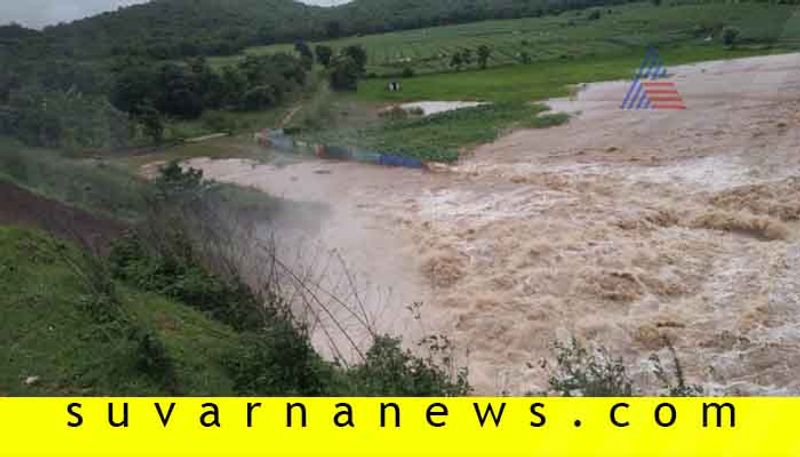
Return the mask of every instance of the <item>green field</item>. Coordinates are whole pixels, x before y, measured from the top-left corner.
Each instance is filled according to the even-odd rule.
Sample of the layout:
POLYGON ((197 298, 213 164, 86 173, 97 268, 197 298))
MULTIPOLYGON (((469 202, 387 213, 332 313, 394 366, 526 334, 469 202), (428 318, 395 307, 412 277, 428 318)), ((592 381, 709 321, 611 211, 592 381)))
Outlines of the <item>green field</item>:
MULTIPOLYGON (((375 79, 361 81, 357 97, 362 101, 457 100, 509 101, 528 100, 536 101, 570 94, 572 86, 580 83, 632 78, 644 55, 644 50, 621 55, 588 57, 580 59, 507 66, 479 71, 431 74, 404 80, 402 92, 388 92, 385 88, 387 80, 375 79)), ((759 55, 782 51, 761 46, 744 47, 728 50, 718 45, 700 45, 670 48, 660 54, 669 65, 759 55)))
MULTIPOLYGON (((750 3, 744 4, 695 4, 654 6, 648 2, 628 5, 566 12, 557 16, 491 21, 348 38, 323 43, 337 48, 358 43, 366 48, 369 58, 367 71, 379 76, 397 74, 405 67, 412 68, 418 74, 449 71, 450 56, 457 50, 474 49, 483 43, 492 48, 489 66, 503 66, 522 62, 526 53, 531 63, 589 59, 604 56, 639 55, 646 46, 653 45, 666 49, 680 45, 710 45, 705 40, 711 35, 713 44, 720 44, 719 32, 723 26, 738 27, 741 32, 740 41, 745 44, 765 44, 791 49, 800 48, 800 14, 795 6, 750 3)), ((245 53, 260 54, 292 50, 292 45, 282 44, 250 48, 245 53)), ((233 62, 241 56, 211 58, 215 65, 233 62)))
POLYGON ((568 120, 568 115, 561 113, 547 113, 547 106, 526 103, 504 102, 443 113, 427 117, 411 117, 370 124, 364 127, 331 129, 314 132, 306 136, 307 140, 319 142, 324 144, 356 147, 362 150, 378 151, 426 160, 449 162, 456 161, 464 150, 477 145, 492 142, 504 132, 514 128, 543 128, 564 123, 568 120))

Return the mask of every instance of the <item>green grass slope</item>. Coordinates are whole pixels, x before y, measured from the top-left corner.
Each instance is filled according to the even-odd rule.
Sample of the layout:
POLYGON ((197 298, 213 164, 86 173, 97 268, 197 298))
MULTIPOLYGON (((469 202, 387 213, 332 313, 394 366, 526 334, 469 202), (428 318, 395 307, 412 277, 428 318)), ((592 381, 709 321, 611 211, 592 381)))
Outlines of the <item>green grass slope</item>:
MULTIPOLYGON (((98 324, 87 318, 86 307, 92 296, 81 277, 81 272, 70 266, 79 256, 76 248, 38 232, 8 227, 0 227, 0 395, 98 395, 112 393, 116 395, 153 395, 168 394, 160 383, 141 370, 140 347, 125 335, 118 337, 109 326, 98 324)), ((183 392, 201 395, 230 394, 233 386, 222 365, 225 356, 239 341, 235 332, 188 307, 152 294, 139 292, 118 284, 116 290, 125 314, 135 326, 151 331, 162 343, 174 365, 176 380, 183 392)))
POLYGON ((70 158, 60 151, 26 146, 17 140, 4 136, 0 136, 0 181, 7 181, 48 198, 55 199, 80 209, 128 221, 136 219, 147 206, 143 196, 146 189, 144 183, 134 175, 104 159, 70 158))

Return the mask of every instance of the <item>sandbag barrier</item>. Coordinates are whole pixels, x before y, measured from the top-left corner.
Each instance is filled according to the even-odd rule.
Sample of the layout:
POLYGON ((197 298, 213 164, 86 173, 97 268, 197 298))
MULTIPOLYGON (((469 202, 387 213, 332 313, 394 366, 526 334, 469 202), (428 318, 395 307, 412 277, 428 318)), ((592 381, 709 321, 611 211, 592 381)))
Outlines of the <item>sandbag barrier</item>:
POLYGON ((255 139, 262 147, 273 148, 282 152, 290 152, 304 154, 312 154, 321 159, 362 162, 385 166, 418 169, 426 168, 426 163, 419 159, 392 154, 388 154, 374 151, 362 150, 344 146, 316 144, 293 140, 281 129, 265 129, 255 134, 255 139))

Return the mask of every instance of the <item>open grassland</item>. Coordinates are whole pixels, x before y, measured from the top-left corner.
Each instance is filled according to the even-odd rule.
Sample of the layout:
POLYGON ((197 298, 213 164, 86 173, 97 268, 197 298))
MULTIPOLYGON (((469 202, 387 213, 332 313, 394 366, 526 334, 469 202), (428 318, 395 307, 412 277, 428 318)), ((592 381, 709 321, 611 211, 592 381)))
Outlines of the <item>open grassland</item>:
MULTIPOLYGON (((681 45, 706 45, 714 49, 720 57, 724 56, 719 34, 722 28, 728 26, 740 29, 740 43, 757 44, 796 49, 800 42, 800 17, 795 6, 751 3, 741 4, 689 4, 654 6, 648 2, 627 5, 566 12, 558 16, 488 21, 334 40, 323 43, 336 48, 356 44, 364 46, 369 56, 368 71, 379 76, 397 74, 408 66, 418 74, 449 71, 452 53, 466 49, 474 50, 481 45, 487 45, 492 51, 488 66, 502 66, 519 63, 530 63, 589 59, 600 56, 618 56, 633 53, 638 55, 645 46, 654 45, 665 49, 681 45), (714 47, 705 41, 710 37, 714 47)), ((250 48, 245 53, 260 54, 292 50, 292 45, 281 44, 250 48)), ((210 59, 214 65, 230 64, 243 56, 237 55, 210 59)), ((477 67, 474 51, 471 65, 464 68, 477 67)))

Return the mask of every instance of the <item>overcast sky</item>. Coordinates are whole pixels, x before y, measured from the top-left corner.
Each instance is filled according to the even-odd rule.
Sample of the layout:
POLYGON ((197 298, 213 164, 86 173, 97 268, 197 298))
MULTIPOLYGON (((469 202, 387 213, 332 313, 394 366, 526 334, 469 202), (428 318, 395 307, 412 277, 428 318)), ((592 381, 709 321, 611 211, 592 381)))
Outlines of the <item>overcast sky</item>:
MULTIPOLYGON (((113 10, 121 6, 129 5, 137 3, 143 3, 147 0, 0 0, 0 24, 6 24, 10 22, 16 22, 29 27, 40 28, 47 25, 70 21, 105 11, 113 10)), ((346 3, 347 0, 301 0, 305 3, 328 6, 335 4, 346 3)))

